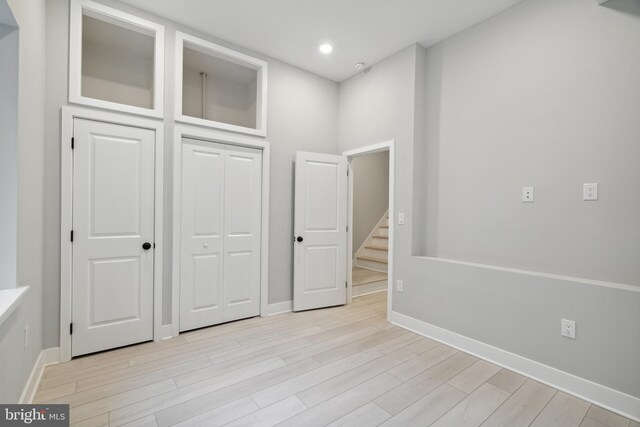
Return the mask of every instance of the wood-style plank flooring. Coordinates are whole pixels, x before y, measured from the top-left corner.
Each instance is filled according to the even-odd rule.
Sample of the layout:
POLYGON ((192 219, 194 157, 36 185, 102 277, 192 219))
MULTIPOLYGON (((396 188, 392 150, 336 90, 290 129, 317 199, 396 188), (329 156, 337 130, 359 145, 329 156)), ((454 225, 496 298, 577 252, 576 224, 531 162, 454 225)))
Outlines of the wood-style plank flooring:
POLYGON ((355 266, 352 271, 352 296, 357 297, 386 290, 388 286, 387 277, 387 273, 363 268, 355 266))
POLYGON ((547 386, 386 322, 386 292, 359 297, 349 306, 245 320, 191 332, 161 343, 147 343, 80 358, 47 368, 36 396, 36 402, 71 404, 71 425, 78 426, 321 426, 525 426, 640 427, 636 423, 547 386))

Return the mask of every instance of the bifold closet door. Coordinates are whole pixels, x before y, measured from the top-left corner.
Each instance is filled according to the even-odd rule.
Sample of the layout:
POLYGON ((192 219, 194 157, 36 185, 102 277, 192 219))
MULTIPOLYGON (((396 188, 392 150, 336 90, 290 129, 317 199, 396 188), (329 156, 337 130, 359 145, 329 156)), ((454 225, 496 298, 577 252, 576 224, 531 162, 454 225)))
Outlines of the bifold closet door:
POLYGON ((261 151, 252 150, 193 140, 184 139, 182 143, 181 255, 180 292, 180 330, 183 331, 247 317, 259 315, 260 277, 261 199, 261 151))
POLYGON ((73 215, 72 320, 73 324, 72 357, 153 339, 154 191, 155 133, 151 130, 113 124, 76 119, 74 123, 73 178, 73 215))
POLYGON ((223 245, 224 189, 224 166, 225 162, 224 147, 216 144, 205 144, 185 140, 182 145, 182 188, 181 237, 182 241, 180 279, 180 330, 182 331, 223 322, 223 266, 224 262, 223 245))
POLYGON ((225 255, 224 274, 224 322, 259 315, 260 286, 261 232, 262 152, 258 150, 228 147, 225 154, 225 204, 224 251, 225 255))

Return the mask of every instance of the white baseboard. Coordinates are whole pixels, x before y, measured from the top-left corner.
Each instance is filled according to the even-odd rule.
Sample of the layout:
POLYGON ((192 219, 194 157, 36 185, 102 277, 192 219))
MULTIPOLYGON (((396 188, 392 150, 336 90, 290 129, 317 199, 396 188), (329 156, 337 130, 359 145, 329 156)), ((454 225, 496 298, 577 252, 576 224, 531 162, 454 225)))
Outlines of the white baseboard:
POLYGON ((18 403, 25 404, 32 403, 42 377, 45 367, 51 365, 59 363, 60 359, 60 350, 59 346, 54 348, 44 349, 40 353, 34 365, 28 380, 18 403))
POLYGON ((284 313, 293 311, 292 310, 292 301, 286 301, 277 303, 267 305, 267 311, 266 316, 270 316, 284 313))
POLYGON ((631 419, 640 421, 640 398, 635 397, 557 369, 467 337, 396 312, 391 312, 391 323, 440 342, 528 377, 631 419))

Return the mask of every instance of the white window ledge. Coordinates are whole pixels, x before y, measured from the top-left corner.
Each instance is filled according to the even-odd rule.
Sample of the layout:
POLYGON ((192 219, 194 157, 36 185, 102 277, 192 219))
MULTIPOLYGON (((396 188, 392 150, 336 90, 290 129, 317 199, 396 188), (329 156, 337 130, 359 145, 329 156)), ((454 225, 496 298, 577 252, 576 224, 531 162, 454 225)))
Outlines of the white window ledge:
POLYGON ((29 290, 29 286, 25 286, 12 289, 4 289, 0 290, 0 325, 4 322, 19 305, 24 296, 29 290))

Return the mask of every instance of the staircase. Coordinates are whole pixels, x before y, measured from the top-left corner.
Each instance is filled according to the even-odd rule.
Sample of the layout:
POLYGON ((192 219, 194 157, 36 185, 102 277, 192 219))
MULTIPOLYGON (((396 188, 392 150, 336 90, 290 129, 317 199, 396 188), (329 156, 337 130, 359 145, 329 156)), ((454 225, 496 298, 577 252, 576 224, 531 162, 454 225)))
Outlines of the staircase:
POLYGON ((355 258, 356 260, 355 265, 363 268, 385 272, 388 270, 388 250, 389 228, 388 211, 376 225, 371 233, 356 253, 355 258))

